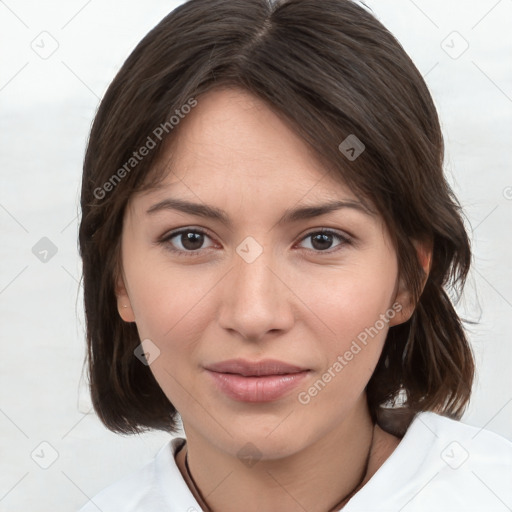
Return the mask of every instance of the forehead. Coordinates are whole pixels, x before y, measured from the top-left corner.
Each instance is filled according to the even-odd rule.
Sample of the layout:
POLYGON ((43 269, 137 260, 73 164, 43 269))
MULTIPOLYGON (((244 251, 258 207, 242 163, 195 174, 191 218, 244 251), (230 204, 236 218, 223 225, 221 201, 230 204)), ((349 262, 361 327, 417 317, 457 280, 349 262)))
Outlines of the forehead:
POLYGON ((313 199, 342 197, 356 200, 356 196, 338 175, 321 163, 310 146, 298 135, 283 117, 263 100, 242 89, 224 87, 207 92, 197 97, 197 106, 181 120, 177 130, 161 157, 158 164, 163 170, 164 178, 157 189, 150 190, 151 194, 158 194, 159 190, 171 188, 189 194, 196 190, 209 190, 218 192, 228 188, 232 191, 262 193, 278 190, 282 197, 295 197, 307 194, 313 199))

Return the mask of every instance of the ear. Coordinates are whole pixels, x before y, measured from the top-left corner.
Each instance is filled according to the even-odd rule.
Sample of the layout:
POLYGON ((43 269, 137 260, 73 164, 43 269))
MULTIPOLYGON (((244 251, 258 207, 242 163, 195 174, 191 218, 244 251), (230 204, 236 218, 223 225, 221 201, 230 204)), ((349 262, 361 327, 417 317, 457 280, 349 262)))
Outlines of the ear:
MULTIPOLYGON (((394 303, 400 306, 395 308, 396 313, 389 323, 390 326, 401 324, 409 320, 413 313, 416 306, 413 302, 411 294, 405 285, 401 277, 395 293, 395 299, 394 303)), ((421 289, 423 290, 429 275, 431 267, 433 244, 432 240, 411 240, 416 250, 418 260, 424 272, 424 276, 421 289)))
POLYGON ((135 317, 128 294, 123 277, 121 275, 116 279, 116 284, 115 291, 117 299, 117 306, 119 314, 125 322, 135 322, 135 317))

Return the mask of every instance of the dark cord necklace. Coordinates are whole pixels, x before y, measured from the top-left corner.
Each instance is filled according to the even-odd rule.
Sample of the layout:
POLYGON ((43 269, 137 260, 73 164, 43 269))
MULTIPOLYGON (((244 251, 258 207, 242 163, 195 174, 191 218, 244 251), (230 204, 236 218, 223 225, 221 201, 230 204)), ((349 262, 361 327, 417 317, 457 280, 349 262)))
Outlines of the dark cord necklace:
MULTIPOLYGON (((375 426, 372 429, 371 441, 369 447, 362 476, 355 488, 331 509, 327 512, 338 512, 356 493, 359 490, 363 483, 367 474, 374 440, 375 426)), ((195 482, 191 474, 188 464, 188 448, 185 457, 185 466, 188 477, 199 499, 201 506, 205 512, 212 512, 206 503, 206 501, 195 482)))

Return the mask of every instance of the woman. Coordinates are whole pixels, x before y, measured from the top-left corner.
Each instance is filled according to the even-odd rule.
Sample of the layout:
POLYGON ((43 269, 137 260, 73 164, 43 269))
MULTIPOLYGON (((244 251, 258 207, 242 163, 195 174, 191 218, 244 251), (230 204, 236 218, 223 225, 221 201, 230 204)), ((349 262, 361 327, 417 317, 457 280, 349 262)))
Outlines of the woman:
POLYGON ((171 439, 149 464, 99 493, 81 510, 124 511, 200 510, 229 511, 484 510, 512 503, 512 442, 458 422, 469 400, 475 364, 462 324, 445 290, 462 290, 472 256, 459 205, 443 175, 443 141, 436 110, 422 77, 394 37, 368 12, 349 0, 267 2, 263 0, 192 0, 175 9, 138 44, 108 89, 93 124, 84 165, 79 243, 82 256, 91 393, 95 410, 108 429, 124 434, 154 429, 178 433, 181 419, 185 436, 171 439))

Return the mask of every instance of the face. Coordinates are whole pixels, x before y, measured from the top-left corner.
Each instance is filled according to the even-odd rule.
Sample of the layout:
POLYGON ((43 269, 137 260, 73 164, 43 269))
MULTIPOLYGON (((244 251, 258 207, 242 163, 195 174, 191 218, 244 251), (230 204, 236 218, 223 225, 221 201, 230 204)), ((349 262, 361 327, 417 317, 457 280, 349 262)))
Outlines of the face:
POLYGON ((118 281, 118 307, 124 321, 134 321, 150 359, 150 370, 182 418, 187 436, 193 434, 233 455, 250 440, 268 458, 295 453, 340 425, 359 402, 377 363, 389 327, 405 320, 404 292, 399 285, 396 254, 381 216, 367 209, 340 178, 335 178, 320 166, 303 141, 269 107, 250 94, 234 89, 210 91, 198 98, 198 105, 180 122, 179 135, 162 160, 173 164, 160 188, 133 196, 126 210, 122 236, 123 278, 118 281), (240 358, 254 363, 268 358, 295 366, 295 370, 267 367, 265 372, 274 376, 245 377, 206 369, 217 363, 240 358), (339 201, 339 208, 317 215, 289 215, 292 211, 339 201), (224 216, 205 216, 189 207, 178 207, 177 200, 196 204, 208 214, 207 207, 224 216), (277 377, 278 370, 289 374, 277 377))

